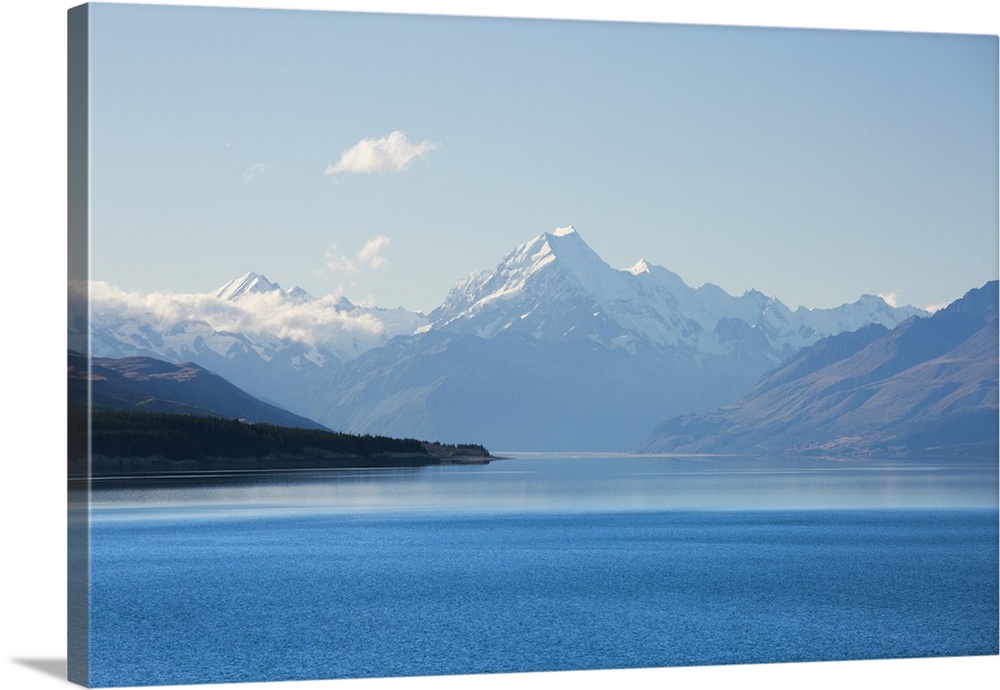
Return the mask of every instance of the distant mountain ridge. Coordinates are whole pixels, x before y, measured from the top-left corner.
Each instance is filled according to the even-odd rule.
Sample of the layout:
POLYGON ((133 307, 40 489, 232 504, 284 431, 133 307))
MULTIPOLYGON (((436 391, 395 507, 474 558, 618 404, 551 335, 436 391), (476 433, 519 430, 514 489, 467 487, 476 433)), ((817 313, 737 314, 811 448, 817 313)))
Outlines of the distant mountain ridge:
POLYGON ((760 331, 760 346, 776 363, 792 352, 827 335, 875 323, 892 326, 911 316, 927 314, 913 307, 892 308, 880 297, 865 295, 857 302, 832 309, 790 309, 778 300, 752 289, 735 298, 711 283, 692 289, 675 273, 642 260, 627 269, 613 269, 588 246, 573 226, 542 234, 512 250, 493 270, 476 272, 457 284, 430 317, 433 328, 488 337, 510 330, 527 332, 544 341, 585 336, 609 346, 628 347, 638 339, 653 345, 685 345, 710 354, 726 353, 735 338, 745 337, 745 326, 760 331))
POLYGON ((238 278, 230 281, 215 291, 214 296, 218 299, 232 301, 249 294, 266 294, 278 292, 285 296, 294 300, 312 300, 312 296, 300 287, 296 286, 288 290, 283 290, 279 284, 270 282, 265 275, 249 272, 238 278))
POLYGON ((762 374, 802 347, 828 335, 874 322, 892 326, 924 312, 911 307, 893 308, 880 298, 867 296, 852 304, 828 310, 788 309, 778 300, 753 291, 734 298, 713 284, 691 289, 676 274, 643 261, 623 271, 610 267, 588 246, 573 227, 540 234, 507 254, 494 269, 478 272, 457 283, 420 333, 395 339, 344 364, 313 415, 338 428, 384 434, 477 438, 494 448, 550 450, 625 450, 647 436, 657 423, 671 414, 708 410, 735 398, 762 374))
POLYGON ((661 424, 641 450, 648 452, 711 453, 938 454, 998 452, 998 283, 993 280, 927 318, 909 320, 892 330, 876 325, 829 337, 804 350, 765 376, 733 404, 706 414, 678 416, 661 424))
POLYGON ((168 296, 169 310, 150 298, 136 304, 109 290, 93 300, 92 343, 94 354, 112 357, 137 355, 193 362, 219 374, 255 396, 342 431, 460 442, 471 438, 498 449, 622 450, 635 446, 658 423, 670 415, 709 410, 730 401, 798 349, 829 335, 876 323, 891 327, 923 311, 910 307, 897 308, 872 295, 834 309, 789 309, 776 298, 751 290, 736 298, 711 283, 692 289, 670 270, 641 261, 626 269, 611 268, 571 226, 541 234, 513 249, 495 267, 460 280, 431 314, 357 306, 342 298, 315 298, 299 288, 285 289, 256 273, 249 273, 206 295, 168 296))
POLYGON ((308 417, 312 399, 321 392, 342 363, 371 348, 382 345, 395 335, 411 333, 428 321, 424 315, 403 309, 385 309, 355 305, 343 296, 316 298, 297 286, 287 290, 258 273, 251 272, 226 283, 208 295, 177 295, 139 300, 109 290, 92 295, 90 344, 95 355, 113 358, 143 356, 172 361, 190 361, 216 373, 255 396, 308 417))

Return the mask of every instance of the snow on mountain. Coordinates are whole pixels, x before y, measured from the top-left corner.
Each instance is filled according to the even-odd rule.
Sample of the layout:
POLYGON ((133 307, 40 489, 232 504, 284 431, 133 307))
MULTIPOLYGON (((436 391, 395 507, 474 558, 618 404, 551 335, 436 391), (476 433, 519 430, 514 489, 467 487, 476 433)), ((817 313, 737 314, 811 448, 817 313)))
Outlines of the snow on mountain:
POLYGON ((479 271, 458 282, 430 316, 405 310, 359 306, 340 296, 313 297, 300 288, 285 289, 258 273, 248 273, 207 294, 128 293, 103 283, 90 283, 93 355, 104 357, 149 356, 171 361, 192 361, 222 376, 253 395, 334 428, 352 432, 424 437, 449 442, 475 442, 506 449, 607 450, 632 448, 664 417, 708 410, 735 399, 769 369, 821 337, 875 323, 890 327, 922 312, 911 307, 895 308, 871 295, 834 309, 790 309, 777 299, 752 290, 736 297, 709 283, 692 289, 676 273, 642 260, 623 270, 610 267, 571 226, 544 233, 514 248, 491 270, 479 271))
POLYGON ((573 226, 541 234, 511 251, 494 269, 473 274, 458 283, 431 317, 433 327, 490 338, 503 331, 525 331, 542 340, 585 337, 611 347, 633 347, 636 340, 656 346, 683 345, 704 353, 721 354, 730 351, 733 331, 742 330, 733 320, 757 331, 773 352, 774 363, 825 336, 874 322, 890 327, 924 311, 911 307, 893 308, 877 297, 864 296, 857 302, 832 309, 798 309, 793 312, 779 300, 752 289, 738 298, 709 283, 697 289, 689 287, 677 274, 643 260, 624 270, 612 269, 585 242, 573 226))
POLYGON ((91 306, 91 351, 97 357, 147 356, 172 361, 192 361, 223 376, 257 397, 275 402, 307 417, 314 389, 322 385, 342 363, 383 344, 396 335, 409 334, 428 323, 426 316, 403 309, 385 309, 355 305, 345 298, 332 296, 314 298, 299 286, 286 291, 260 274, 248 273, 207 294, 132 293, 95 280, 88 284, 91 306))
POLYGON ((264 275, 253 272, 249 272, 239 278, 230 281, 215 291, 214 295, 217 299, 227 301, 236 301, 247 295, 257 294, 278 293, 292 302, 300 303, 314 300, 315 298, 302 288, 297 286, 284 291, 279 284, 269 281, 264 275))
POLYGON ((874 297, 830 310, 788 309, 781 301, 752 290, 736 298, 711 283, 692 289, 675 273, 642 260, 624 270, 612 268, 587 245, 573 226, 541 234, 511 251, 491 270, 477 272, 458 282, 424 327, 411 336, 398 338, 345 364, 312 417, 329 425, 353 432, 430 437, 452 442, 474 440, 499 449, 566 450, 620 450, 635 446, 659 422, 670 415, 707 410, 730 401, 800 347, 832 333, 874 321, 894 325, 922 312, 913 308, 895 309, 874 297))
POLYGON ((382 344, 395 335, 411 333, 428 322, 424 315, 406 310, 357 306, 342 296, 313 297, 299 286, 285 290, 262 275, 252 272, 227 283, 209 294, 155 293, 130 293, 104 283, 90 282, 92 317, 99 334, 120 342, 181 351, 197 345, 223 356, 229 355, 237 339, 266 359, 269 352, 295 344, 302 346, 310 358, 320 365, 326 360, 343 361, 382 344))
POLYGON ((676 416, 658 425, 641 450, 648 452, 774 454, 778 453, 954 455, 997 452, 998 283, 993 280, 926 318, 911 319, 891 330, 876 324, 828 337, 803 350, 767 374, 734 402, 705 414, 676 416))
POLYGON ((241 277, 230 281, 214 292, 214 296, 221 300, 235 300, 247 294, 258 293, 266 293, 281 290, 280 286, 267 280, 265 276, 253 272, 249 272, 241 277))
POLYGON ((540 235, 510 252, 494 270, 475 273, 457 284, 448 295, 443 304, 430 315, 433 327, 455 332, 468 332, 487 338, 508 330, 529 332, 539 339, 550 340, 594 334, 617 334, 617 329, 609 322, 601 304, 596 301, 598 295, 613 299, 629 299, 627 276, 610 268, 580 237, 572 226, 540 235))

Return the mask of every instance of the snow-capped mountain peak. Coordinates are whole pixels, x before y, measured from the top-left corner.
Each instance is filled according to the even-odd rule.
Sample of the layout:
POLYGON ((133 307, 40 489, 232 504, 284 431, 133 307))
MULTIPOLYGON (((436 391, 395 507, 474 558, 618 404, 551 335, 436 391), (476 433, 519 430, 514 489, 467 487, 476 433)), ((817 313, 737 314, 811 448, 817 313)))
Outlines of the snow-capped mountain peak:
POLYGON ((554 261, 558 261, 563 267, 576 274, 584 274, 605 270, 608 266, 585 241, 573 226, 568 226, 540 234, 528 242, 519 246, 500 262, 499 268, 518 269, 532 271, 543 267, 554 261))
POLYGON ((587 338, 611 347, 633 347, 627 343, 642 341, 653 346, 684 345, 697 351, 717 353, 731 349, 737 332, 741 341, 747 328, 761 333, 753 337, 775 363, 794 350, 827 335, 875 321, 891 327, 919 311, 912 308, 896 309, 869 295, 855 303, 830 310, 791 310, 775 297, 751 288, 737 298, 718 288, 694 290, 675 273, 643 260, 625 269, 613 269, 588 245, 572 225, 541 234, 514 249, 491 271, 481 271, 456 284, 442 305, 431 316, 434 328, 491 337, 508 330, 527 332, 542 340, 558 341, 564 338, 587 338))
POLYGON ((263 274, 248 272, 242 276, 228 282, 213 293, 216 298, 223 301, 235 301, 249 294, 262 294, 276 292, 280 292, 295 302, 309 301, 313 297, 298 285, 286 291, 277 283, 271 282, 263 274))
POLYGON ((573 225, 540 234, 508 253, 493 270, 474 273, 454 286, 441 306, 430 315, 435 326, 462 331, 469 330, 487 338, 503 330, 527 330, 540 337, 557 337, 573 329, 575 316, 559 312, 569 303, 590 315, 600 311, 588 294, 594 290, 603 294, 622 295, 628 276, 611 268, 583 239, 573 225))
POLYGON ((296 286, 284 292, 286 296, 295 302, 305 302, 310 301, 313 299, 312 295, 299 286, 296 286))
POLYGON ((314 298, 299 288, 285 290, 259 273, 248 273, 208 294, 159 295, 156 301, 109 286, 90 291, 92 353, 103 357, 149 356, 168 361, 193 361, 255 395, 335 428, 358 432, 484 442, 508 447, 621 449, 645 435, 666 416, 713 408, 732 400, 785 357, 825 336, 874 322, 891 327, 921 310, 896 308, 871 295, 834 309, 789 309, 775 298, 754 290, 735 296, 708 282, 695 290, 667 268, 643 260, 625 269, 610 267, 571 225, 539 234, 513 249, 491 269, 474 273, 454 286, 441 306, 429 315, 357 304, 335 294, 314 298))
POLYGON ((285 290, 259 273, 249 272, 208 294, 162 293, 153 304, 141 293, 129 293, 110 286, 89 293, 94 315, 91 322, 91 348, 94 355, 104 357, 146 356, 169 361, 191 361, 224 377, 253 395, 308 414, 314 401, 310 393, 344 363, 382 345, 395 336, 407 336, 429 323, 426 315, 405 310, 355 306, 345 297, 325 296, 317 299, 298 286, 285 290))
POLYGON ((264 275, 253 272, 248 272, 242 276, 228 282, 215 291, 214 296, 221 300, 234 300, 251 293, 261 293, 270 292, 281 289, 280 285, 270 282, 264 275))

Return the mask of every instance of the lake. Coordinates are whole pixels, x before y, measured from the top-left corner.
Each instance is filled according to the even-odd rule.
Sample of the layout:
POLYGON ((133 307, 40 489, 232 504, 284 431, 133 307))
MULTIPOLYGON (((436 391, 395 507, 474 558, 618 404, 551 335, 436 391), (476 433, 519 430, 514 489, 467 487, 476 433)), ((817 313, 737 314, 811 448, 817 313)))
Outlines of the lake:
POLYGON ((706 458, 518 454, 486 465, 299 473, 211 482, 172 479, 135 486, 126 481, 95 482, 91 520, 91 683, 96 686, 261 681, 991 654, 998 654, 998 556, 997 459, 861 460, 706 458))

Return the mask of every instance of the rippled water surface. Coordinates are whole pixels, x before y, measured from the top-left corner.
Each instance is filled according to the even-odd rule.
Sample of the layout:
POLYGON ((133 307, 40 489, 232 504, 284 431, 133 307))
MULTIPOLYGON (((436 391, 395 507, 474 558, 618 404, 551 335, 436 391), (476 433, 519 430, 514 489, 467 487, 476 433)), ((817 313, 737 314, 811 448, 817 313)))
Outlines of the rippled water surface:
POLYGON ((314 473, 216 482, 164 481, 140 487, 124 482, 98 483, 92 513, 92 683, 99 686, 631 667, 808 660, 997 654, 997 459, 921 462, 653 458, 537 455, 496 461, 488 465, 314 473))

